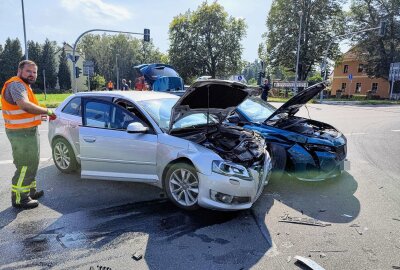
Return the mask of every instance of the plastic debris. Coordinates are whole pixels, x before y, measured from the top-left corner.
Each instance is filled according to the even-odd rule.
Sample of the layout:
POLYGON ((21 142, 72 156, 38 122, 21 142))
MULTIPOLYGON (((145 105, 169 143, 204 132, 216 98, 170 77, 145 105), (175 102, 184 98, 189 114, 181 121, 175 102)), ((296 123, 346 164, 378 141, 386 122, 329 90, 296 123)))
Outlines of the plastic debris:
POLYGON ((359 230, 355 227, 355 229, 359 235, 363 235, 363 232, 359 230))
POLYGON ((294 258, 298 261, 299 261, 310 268, 314 270, 325 270, 324 268, 319 265, 314 261, 310 259, 300 256, 295 256, 294 258))
POLYGON ((141 260, 143 256, 139 252, 135 252, 132 256, 133 259, 137 261, 141 260))
POLYGON ((392 218, 393 220, 400 221, 400 219, 398 218, 392 218))
POLYGON ((392 269, 400 269, 400 266, 392 266, 392 269))
POLYGON ((350 225, 350 227, 359 227, 361 226, 357 224, 354 224, 350 225))
POLYGON ((332 225, 328 223, 324 223, 319 220, 311 218, 310 218, 290 217, 287 213, 285 216, 280 217, 280 220, 277 220, 280 222, 293 223, 306 225, 317 226, 326 227, 324 226, 328 226, 332 225))
POLYGON ((352 218, 353 216, 346 214, 342 214, 341 216, 345 217, 352 218))

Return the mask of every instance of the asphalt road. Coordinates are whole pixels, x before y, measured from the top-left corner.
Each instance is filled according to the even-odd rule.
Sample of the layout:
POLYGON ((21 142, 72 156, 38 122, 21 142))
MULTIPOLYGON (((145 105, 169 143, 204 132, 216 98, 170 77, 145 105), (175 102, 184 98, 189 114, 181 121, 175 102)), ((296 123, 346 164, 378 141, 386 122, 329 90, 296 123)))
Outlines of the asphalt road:
POLYGON ((227 213, 202 210, 195 212, 183 212, 164 199, 162 191, 157 188, 143 184, 86 180, 81 180, 78 174, 67 175, 59 173, 53 164, 47 137, 47 122, 40 127, 41 141, 41 162, 38 174, 38 186, 46 191, 39 208, 27 211, 18 211, 10 207, 10 180, 14 171, 10 147, 0 119, 0 249, 0 269, 97 269, 101 266, 118 269, 301 269, 301 265, 295 263, 294 256, 298 255, 312 259, 326 269, 390 269, 394 266, 400 266, 400 106, 365 106, 309 105, 308 110, 302 109, 300 115, 332 124, 348 137, 348 158, 351 163, 351 169, 339 178, 315 183, 303 182, 287 177, 278 181, 273 179, 251 210, 233 213, 227 213), (287 214, 292 217, 313 218, 329 225, 324 227, 279 222, 279 218, 287 214), (134 253, 143 257, 138 260, 131 258, 134 253))

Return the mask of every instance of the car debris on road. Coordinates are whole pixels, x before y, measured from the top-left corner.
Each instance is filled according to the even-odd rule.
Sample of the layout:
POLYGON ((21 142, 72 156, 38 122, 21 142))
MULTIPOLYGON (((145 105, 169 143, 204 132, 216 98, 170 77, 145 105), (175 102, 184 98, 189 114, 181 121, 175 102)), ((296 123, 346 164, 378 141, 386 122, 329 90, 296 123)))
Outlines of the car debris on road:
POLYGON ((279 222, 293 223, 306 225, 317 226, 326 227, 324 226, 329 226, 332 224, 328 223, 324 223, 316 219, 310 218, 291 217, 287 214, 284 216, 280 217, 279 222))

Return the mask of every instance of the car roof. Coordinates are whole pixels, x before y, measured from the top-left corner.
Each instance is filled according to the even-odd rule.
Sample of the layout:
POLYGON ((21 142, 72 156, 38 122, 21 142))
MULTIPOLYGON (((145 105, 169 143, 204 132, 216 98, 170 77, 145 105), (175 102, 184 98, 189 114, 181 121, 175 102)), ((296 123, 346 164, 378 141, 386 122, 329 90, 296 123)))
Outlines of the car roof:
POLYGON ((132 100, 136 102, 140 101, 149 100, 159 99, 170 98, 178 99, 179 97, 175 95, 163 92, 145 91, 92 91, 90 92, 79 92, 75 94, 75 96, 88 97, 95 96, 112 97, 127 98, 132 100))

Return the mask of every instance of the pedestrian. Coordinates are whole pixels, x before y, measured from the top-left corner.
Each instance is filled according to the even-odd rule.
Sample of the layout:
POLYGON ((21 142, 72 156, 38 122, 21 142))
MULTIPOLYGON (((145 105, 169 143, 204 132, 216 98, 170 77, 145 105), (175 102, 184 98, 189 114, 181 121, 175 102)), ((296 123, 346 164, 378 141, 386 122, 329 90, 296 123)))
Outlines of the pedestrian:
POLYGON ((261 99, 265 101, 267 101, 269 92, 270 90, 270 86, 268 80, 269 79, 265 79, 264 84, 262 87, 263 91, 261 95, 261 99))
POLYGON ((41 125, 41 115, 46 114, 53 120, 57 118, 52 110, 40 107, 38 102, 31 88, 31 84, 35 82, 37 78, 37 66, 33 61, 25 60, 19 63, 17 75, 6 81, 2 89, 1 96, 2 111, 5 125, 6 134, 12 146, 13 160, 16 170, 12 179, 12 188, 11 194, 12 206, 25 209, 36 208, 39 204, 37 199, 44 195, 44 191, 36 191, 36 176, 38 168, 40 155, 38 125, 41 125))
POLYGON ((122 79, 122 83, 121 90, 129 90, 129 87, 127 83, 126 84, 126 79, 122 79))
POLYGON ((110 80, 107 84, 107 88, 109 91, 113 90, 114 86, 112 81, 110 80))
POLYGON ((139 76, 141 77, 136 78, 135 85, 135 89, 139 91, 140 91, 144 90, 145 86, 145 80, 144 76, 139 76))

